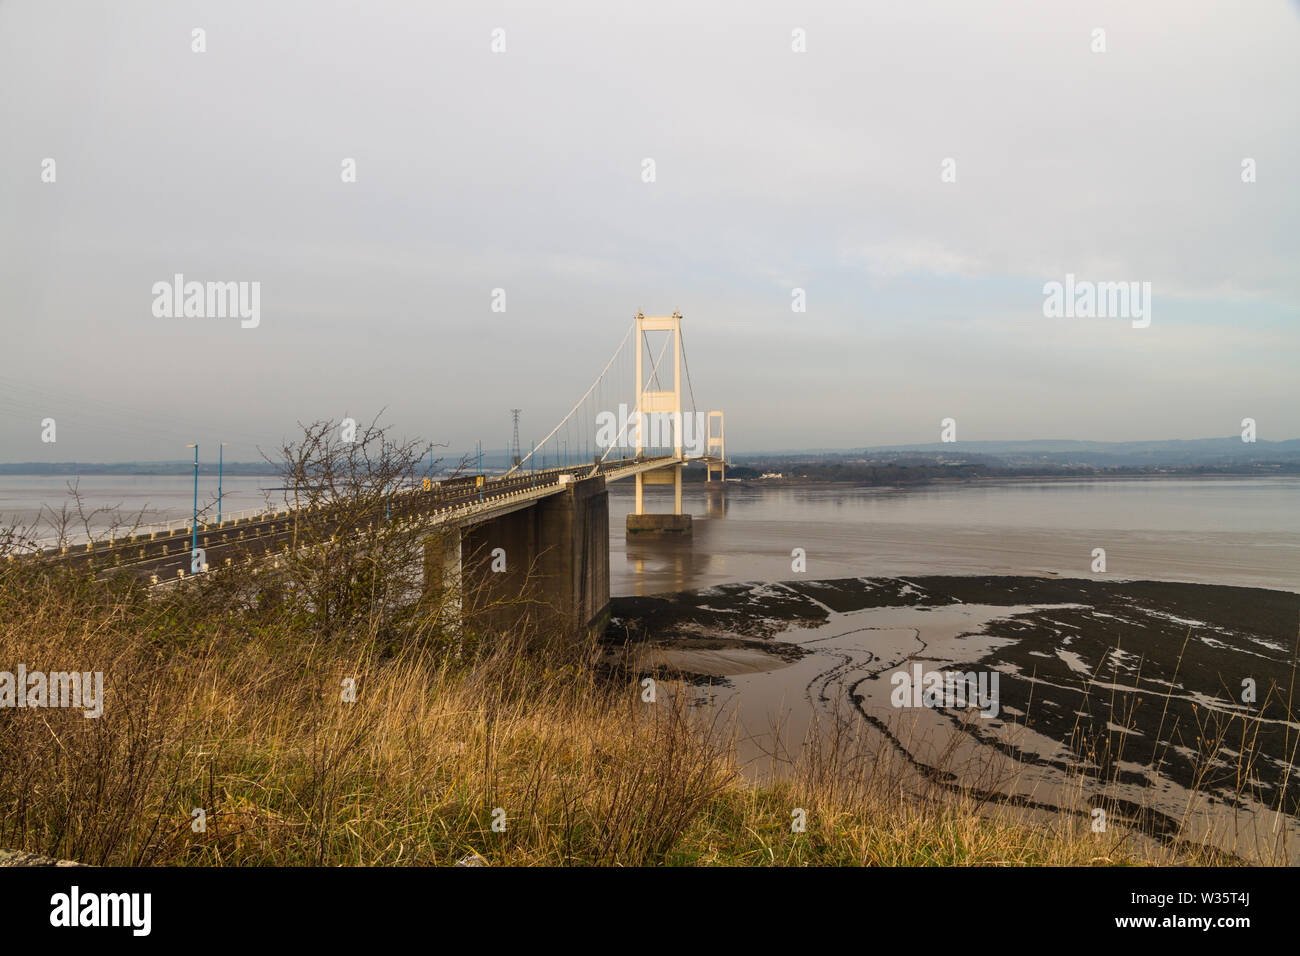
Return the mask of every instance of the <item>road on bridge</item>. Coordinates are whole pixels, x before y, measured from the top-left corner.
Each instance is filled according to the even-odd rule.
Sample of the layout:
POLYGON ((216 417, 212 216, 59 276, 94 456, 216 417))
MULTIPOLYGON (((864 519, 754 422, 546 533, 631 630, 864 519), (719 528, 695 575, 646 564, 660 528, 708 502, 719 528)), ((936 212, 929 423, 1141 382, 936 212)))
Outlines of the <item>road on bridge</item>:
MULTIPOLYGON (((663 466, 676 460, 670 457, 620 459, 497 478, 484 477, 481 489, 474 474, 435 483, 427 490, 421 487, 394 491, 388 504, 392 507, 376 506, 371 521, 400 520, 419 515, 433 526, 478 523, 530 504, 538 498, 560 492, 570 481, 601 474, 610 482, 663 466)), ((37 559, 102 574, 126 573, 147 579, 152 585, 180 581, 191 574, 193 531, 189 523, 175 529, 44 550, 35 555, 37 559)), ((208 524, 199 523, 198 542, 210 570, 268 559, 292 549, 297 537, 308 530, 316 538, 336 532, 342 521, 328 507, 280 511, 208 524)))

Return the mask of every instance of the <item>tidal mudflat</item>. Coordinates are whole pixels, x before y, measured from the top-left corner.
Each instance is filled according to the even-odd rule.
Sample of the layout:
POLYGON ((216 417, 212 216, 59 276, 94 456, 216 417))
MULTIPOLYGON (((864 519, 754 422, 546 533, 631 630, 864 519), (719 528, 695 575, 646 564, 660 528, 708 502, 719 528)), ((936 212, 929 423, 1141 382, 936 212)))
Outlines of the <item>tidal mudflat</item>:
POLYGON ((660 596, 616 598, 608 638, 612 650, 644 674, 680 675, 699 704, 722 709, 735 721, 739 751, 755 778, 776 772, 772 755, 799 747, 809 734, 847 715, 856 722, 864 748, 887 748, 903 756, 918 780, 1036 811, 1077 813, 1157 839, 1204 841, 1243 859, 1275 862, 1300 860, 1299 724, 1294 697, 1300 594, 1265 589, 1165 582, 974 576, 921 576, 730 584, 660 596), (982 675, 994 702, 941 694, 923 701, 907 683, 920 674, 982 675))

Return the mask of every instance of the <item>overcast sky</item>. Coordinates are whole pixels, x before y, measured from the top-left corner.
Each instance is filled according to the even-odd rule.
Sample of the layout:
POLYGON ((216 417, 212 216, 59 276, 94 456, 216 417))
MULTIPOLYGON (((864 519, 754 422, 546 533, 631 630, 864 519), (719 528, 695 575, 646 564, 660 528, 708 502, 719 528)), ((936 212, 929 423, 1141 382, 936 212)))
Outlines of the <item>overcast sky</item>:
POLYGON ((542 437, 592 382, 635 314, 680 311, 699 404, 726 410, 729 451, 933 442, 950 416, 961 440, 1194 438, 1238 434, 1242 417, 1256 418, 1261 440, 1300 437, 1300 8, 1293 2, 790 2, 520 3, 0 2, 0 461, 182 459, 187 441, 231 441, 228 458, 248 461, 304 420, 385 416, 401 432, 465 446, 506 444, 512 407, 523 408, 523 442, 542 437), (260 282, 260 321, 154 316, 152 286, 178 273, 190 280, 260 282), (1075 279, 1151 283, 1150 326, 1119 317, 1045 317, 1043 285, 1075 279), (41 443, 43 417, 57 419, 57 443, 41 443), (491 311, 494 288, 506 289, 506 312, 491 311), (344 159, 356 159, 356 182, 342 182, 344 159), (805 289, 806 312, 792 311, 793 289, 805 289), (193 29, 205 30, 206 52, 194 53, 193 29))

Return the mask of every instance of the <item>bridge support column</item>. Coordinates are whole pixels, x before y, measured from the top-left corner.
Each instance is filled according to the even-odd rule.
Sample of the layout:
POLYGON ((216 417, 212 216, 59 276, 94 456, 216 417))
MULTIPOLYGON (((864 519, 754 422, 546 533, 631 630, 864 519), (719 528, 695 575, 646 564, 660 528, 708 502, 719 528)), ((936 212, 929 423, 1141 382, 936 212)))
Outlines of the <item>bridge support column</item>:
POLYGON ((571 483, 564 491, 540 499, 525 508, 467 527, 464 540, 467 595, 466 619, 483 632, 519 626, 520 619, 529 618, 544 630, 554 628, 574 637, 605 629, 609 612, 608 496, 603 475, 571 483))
POLYGON ((706 482, 712 482, 716 470, 719 481, 725 484, 725 419, 723 411, 713 410, 708 413, 706 428, 706 482), (717 423, 716 435, 714 427, 715 418, 717 423))
POLYGON ((672 483, 674 487, 674 509, 672 514, 645 513, 640 499, 636 512, 628 514, 626 521, 626 533, 630 536, 690 537, 692 533, 692 519, 690 514, 682 514, 682 465, 677 464, 636 476, 639 486, 644 478, 648 484, 663 484, 672 483))
POLYGON ((682 503, 682 464, 671 464, 664 467, 636 475, 638 493, 635 512, 627 514, 626 531, 629 536, 664 536, 683 537, 692 535, 692 522, 690 514, 683 514, 682 503), (647 484, 672 484, 674 488, 674 509, 672 514, 645 513, 641 491, 643 482, 647 484))
POLYGON ((639 515, 644 514, 644 484, 648 483, 652 484, 665 483, 670 479, 674 485, 674 515, 682 515, 682 465, 676 465, 657 470, 656 475, 660 475, 671 470, 673 477, 652 478, 647 482, 647 477, 645 473, 638 473, 635 477, 636 498, 635 505, 635 513, 639 515))
POLYGON ((539 505, 539 539, 545 544, 538 561, 538 577, 543 599, 561 626, 578 635, 603 631, 608 622, 610 599, 608 494, 603 476, 573 483, 565 492, 544 499, 539 505))
POLYGON ((426 539, 424 548, 425 580, 426 591, 440 587, 444 594, 443 609, 454 627, 461 617, 463 589, 463 561, 462 557, 463 537, 460 527, 450 526, 426 539))

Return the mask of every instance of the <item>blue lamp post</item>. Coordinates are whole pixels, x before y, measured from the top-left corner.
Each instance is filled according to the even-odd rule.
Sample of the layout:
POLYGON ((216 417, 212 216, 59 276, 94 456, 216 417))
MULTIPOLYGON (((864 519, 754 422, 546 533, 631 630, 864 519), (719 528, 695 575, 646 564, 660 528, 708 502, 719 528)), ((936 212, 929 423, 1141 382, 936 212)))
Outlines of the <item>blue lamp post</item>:
POLYGON ((219 442, 219 480, 217 510, 217 524, 220 525, 222 521, 222 500, 223 496, 222 485, 223 463, 223 449, 229 444, 225 442, 219 442))
POLYGON ((194 448, 194 479, 193 502, 192 531, 192 555, 197 553, 197 498, 198 486, 199 464, 198 458, 199 448, 198 443, 193 443, 186 446, 194 448))

